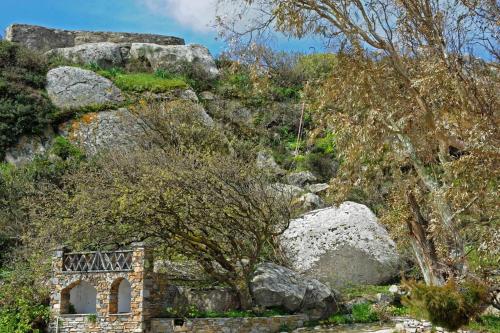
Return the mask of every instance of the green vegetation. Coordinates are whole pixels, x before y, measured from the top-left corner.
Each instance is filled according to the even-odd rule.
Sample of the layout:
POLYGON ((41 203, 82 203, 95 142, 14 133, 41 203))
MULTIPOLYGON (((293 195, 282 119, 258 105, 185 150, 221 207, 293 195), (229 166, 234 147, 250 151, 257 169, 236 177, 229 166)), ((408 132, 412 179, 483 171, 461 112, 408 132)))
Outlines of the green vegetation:
POLYGON ((371 296, 373 297, 380 293, 385 294, 389 294, 389 285, 358 285, 356 286, 348 287, 341 290, 342 295, 348 300, 350 300, 358 297, 362 297, 371 296))
POLYGON ((380 319, 373 305, 369 303, 361 303, 359 304, 354 304, 350 314, 336 314, 330 317, 327 320, 319 322, 323 325, 337 325, 357 323, 370 323, 379 321, 380 319))
POLYGON ((5 308, 0 308, 0 332, 19 333, 42 333, 46 322, 48 321, 50 315, 49 306, 37 305, 29 302, 21 298, 18 298, 15 307, 5 308))
POLYGON ((35 52, 9 42, 0 40, 0 161, 4 157, 5 149, 16 142, 18 138, 24 134, 40 134, 50 124, 54 108, 44 92, 45 77, 48 67, 43 57, 35 52))
POLYGON ((161 71, 157 71, 156 73, 123 73, 122 71, 115 69, 103 70, 96 71, 101 75, 110 79, 116 84, 116 86, 124 91, 139 92, 137 93, 148 91, 157 93, 166 92, 173 89, 180 89, 187 88, 187 84, 183 78, 169 75, 165 72, 161 71))
MULTIPOLYGON (((464 325, 498 333, 498 317, 476 317, 487 301, 485 285, 497 277, 499 252, 495 232, 498 228, 498 189, 497 112, 499 105, 497 61, 488 66, 458 48, 452 32, 471 31, 461 23, 475 18, 487 32, 488 24, 480 14, 484 2, 450 4, 450 12, 465 13, 456 27, 447 27, 449 21, 438 5, 420 9, 422 2, 412 2, 410 7, 393 0, 378 10, 366 7, 371 15, 360 15, 351 23, 349 17, 334 18, 341 13, 354 11, 360 3, 330 2, 339 10, 329 11, 318 5, 305 14, 297 1, 269 1, 281 29, 293 35, 318 32, 322 37, 344 33, 339 53, 306 55, 275 52, 264 46, 256 45, 218 60, 222 75, 217 81, 206 80, 199 67, 186 64, 178 69, 182 76, 161 69, 153 73, 145 64, 135 63, 124 69, 103 69, 94 64, 87 67, 112 80, 132 98, 149 91, 159 93, 190 86, 198 92, 210 89, 218 98, 202 103, 221 126, 205 127, 199 116, 199 105, 184 100, 151 105, 145 99, 129 101, 130 109, 154 130, 147 149, 122 156, 110 151, 89 159, 66 139, 58 136, 48 154, 36 157, 33 162, 18 168, 0 163, 0 331, 25 332, 45 321, 49 249, 56 244, 68 244, 78 249, 101 249, 145 239, 157 247, 159 256, 198 260, 212 280, 237 291, 244 309, 253 308, 247 283, 257 262, 264 260, 281 261, 276 240, 292 214, 289 203, 271 202, 264 189, 271 182, 283 181, 281 176, 265 175, 253 168, 256 150, 269 149, 285 172, 308 170, 332 185, 325 199, 327 204, 351 200, 370 205, 396 241, 414 276, 426 282, 408 283, 412 293, 403 306, 362 304, 353 305, 351 313, 332 316, 324 324, 368 323, 406 314, 430 319, 434 324, 454 329, 464 325), (362 30, 385 21, 387 29, 362 30), (481 277, 482 281, 466 282, 469 276, 481 277), (430 10, 432 15, 414 15, 430 10)), ((41 133, 46 127, 74 114, 58 113, 42 91, 48 64, 39 55, 7 42, 0 42, 0 155, 22 135, 41 133)), ((220 313, 192 310, 172 315, 194 317, 244 317, 280 313, 276 312, 235 311, 220 313)), ((388 286, 359 286, 343 291, 348 300, 387 292, 388 286)), ((79 112, 100 111, 104 106, 92 106, 79 112)))
POLYGON ((483 316, 482 316, 468 324, 468 329, 483 332, 496 333, 500 333, 500 316, 487 315, 483 316))
POLYGON ((142 92, 147 91, 159 93, 168 91, 172 89, 183 88, 187 88, 187 84, 180 78, 164 79, 151 74, 145 73, 138 73, 134 74, 118 74, 113 80, 117 86, 121 89, 125 91, 142 92))
POLYGON ((51 147, 51 152, 59 157, 64 160, 66 160, 69 158, 74 158, 78 160, 82 160, 85 156, 84 152, 69 142, 67 138, 60 136, 55 138, 51 147))
POLYGON ((95 314, 91 314, 86 317, 86 318, 89 323, 95 324, 97 321, 97 315, 95 314))
POLYGON ((167 308, 165 311, 165 316, 172 318, 231 318, 254 317, 272 317, 286 315, 289 313, 279 309, 268 309, 256 310, 258 309, 244 311, 240 310, 232 310, 223 312, 211 311, 202 311, 198 310, 195 306, 189 306, 188 308, 181 310, 175 310, 171 308, 167 308))
POLYGON ((452 279, 443 286, 428 286, 423 283, 415 282, 406 282, 410 290, 410 295, 404 299, 404 304, 410 308, 410 312, 418 317, 422 317, 430 320, 433 324, 453 331, 463 326, 468 324, 470 319, 480 314, 483 308, 483 304, 487 301, 488 295, 486 287, 477 281, 469 281, 458 286, 452 279))

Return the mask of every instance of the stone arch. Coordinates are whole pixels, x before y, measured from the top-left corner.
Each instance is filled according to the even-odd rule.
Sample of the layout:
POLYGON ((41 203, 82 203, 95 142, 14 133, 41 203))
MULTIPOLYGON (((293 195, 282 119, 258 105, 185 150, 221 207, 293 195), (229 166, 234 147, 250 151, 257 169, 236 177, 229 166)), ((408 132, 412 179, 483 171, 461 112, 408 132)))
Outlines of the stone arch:
POLYGON ((81 279, 70 284, 61 291, 61 314, 92 314, 97 313, 97 290, 89 283, 81 279))
POLYGON ((131 313, 131 285, 129 281, 125 278, 118 278, 112 283, 110 292, 109 309, 109 314, 131 313))

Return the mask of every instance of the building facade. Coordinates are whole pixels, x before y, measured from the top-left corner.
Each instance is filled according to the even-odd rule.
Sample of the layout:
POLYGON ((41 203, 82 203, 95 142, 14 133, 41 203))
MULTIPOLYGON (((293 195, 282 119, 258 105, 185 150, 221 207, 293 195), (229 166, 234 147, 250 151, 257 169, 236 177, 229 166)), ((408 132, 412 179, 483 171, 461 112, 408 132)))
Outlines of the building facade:
POLYGON ((150 319, 158 315, 162 310, 166 280, 153 272, 153 259, 148 249, 142 244, 134 244, 131 249, 109 252, 71 252, 64 248, 55 250, 52 266, 53 275, 51 281, 51 302, 52 318, 49 331, 55 333, 73 333, 94 332, 125 333, 132 332, 136 333, 149 331, 150 319))

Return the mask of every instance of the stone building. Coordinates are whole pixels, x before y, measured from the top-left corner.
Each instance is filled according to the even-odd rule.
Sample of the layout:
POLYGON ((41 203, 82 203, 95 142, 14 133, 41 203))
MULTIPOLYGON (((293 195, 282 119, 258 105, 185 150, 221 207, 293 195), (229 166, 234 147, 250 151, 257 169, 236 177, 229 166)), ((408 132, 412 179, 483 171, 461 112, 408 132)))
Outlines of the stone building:
POLYGON ((69 252, 64 248, 56 250, 53 260, 53 275, 51 281, 51 306, 53 319, 50 325, 50 332, 63 333, 98 332, 148 332, 150 319, 159 315, 162 310, 166 280, 159 274, 153 272, 153 259, 147 248, 142 244, 134 244, 130 250, 124 250, 109 252, 69 252))
MULTIPOLYGON (((140 243, 136 243, 130 249, 107 252, 72 252, 64 248, 57 249, 53 255, 50 304, 53 315, 48 329, 50 333, 164 333, 251 333, 255 332, 266 333, 280 332, 283 327, 294 328, 303 326, 304 322, 308 320, 308 315, 296 315, 269 317, 237 318, 208 318, 182 319, 162 318, 162 312, 170 305, 174 306, 181 288, 169 284, 171 275, 154 271, 153 258, 149 249, 140 243)), ((208 290, 189 291, 181 297, 188 299, 189 303, 207 309, 217 309, 221 311, 238 307, 230 295, 221 290, 208 290)))

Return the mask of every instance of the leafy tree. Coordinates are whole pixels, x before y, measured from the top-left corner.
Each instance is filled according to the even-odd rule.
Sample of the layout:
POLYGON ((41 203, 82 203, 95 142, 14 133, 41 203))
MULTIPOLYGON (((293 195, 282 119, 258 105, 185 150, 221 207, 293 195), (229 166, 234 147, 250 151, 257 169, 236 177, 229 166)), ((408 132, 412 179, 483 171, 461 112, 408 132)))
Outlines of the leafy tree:
POLYGON ((36 216, 41 233, 64 240, 74 247, 99 249, 111 245, 124 245, 133 241, 146 240, 150 243, 198 261, 208 274, 220 282, 229 285, 239 294, 242 308, 247 309, 252 305, 248 282, 256 264, 265 257, 274 257, 278 250, 277 237, 287 226, 290 213, 288 200, 278 195, 268 187, 269 181, 265 175, 245 162, 228 155, 216 153, 181 152, 152 149, 145 152, 109 155, 90 165, 66 177, 64 189, 53 188, 45 192, 44 198, 34 200, 32 213, 36 216))
MULTIPOLYGON (((60 182, 42 182, 34 191, 35 195, 23 198, 23 206, 29 211, 30 229, 23 236, 35 240, 32 250, 37 252, 51 244, 62 243, 81 249, 100 249, 127 245, 135 241, 146 241, 157 248, 161 255, 173 255, 196 260, 208 274, 218 281, 231 287, 240 295, 241 308, 248 309, 252 304, 248 283, 256 264, 265 258, 281 260, 277 238, 287 228, 290 215, 290 199, 269 187, 272 178, 254 166, 255 155, 230 148, 226 139, 215 126, 206 123, 192 104, 169 102, 158 105, 144 103, 132 109, 141 119, 141 124, 149 132, 150 145, 124 151, 117 149, 103 154, 66 172, 60 182)), ((61 151, 65 154, 71 150, 61 143, 61 151)))
MULTIPOLYGON (((410 234, 412 248, 427 283, 441 285, 451 276, 461 277, 470 273, 466 250, 471 246, 479 247, 477 234, 465 235, 463 230, 471 230, 481 224, 485 226, 485 245, 492 245, 488 236, 498 223, 496 204, 498 176, 498 119, 499 101, 497 21, 500 14, 499 6, 490 2, 459 2, 426 0, 397 1, 389 0, 300 0, 274 1, 233 0, 238 3, 259 8, 269 14, 251 29, 252 34, 270 27, 292 36, 302 37, 312 33, 339 42, 340 52, 335 69, 322 88, 312 87, 310 93, 313 108, 333 132, 339 132, 338 145, 343 163, 344 178, 339 179, 340 189, 374 189, 387 200, 391 191, 410 234), (471 55, 478 49, 494 62, 486 63, 471 55), (387 187, 388 178, 395 186, 387 187)), ((497 247, 489 247, 498 255, 497 247)), ((221 21, 226 28, 232 25, 221 21)))

